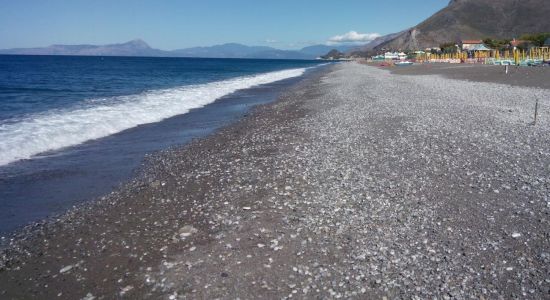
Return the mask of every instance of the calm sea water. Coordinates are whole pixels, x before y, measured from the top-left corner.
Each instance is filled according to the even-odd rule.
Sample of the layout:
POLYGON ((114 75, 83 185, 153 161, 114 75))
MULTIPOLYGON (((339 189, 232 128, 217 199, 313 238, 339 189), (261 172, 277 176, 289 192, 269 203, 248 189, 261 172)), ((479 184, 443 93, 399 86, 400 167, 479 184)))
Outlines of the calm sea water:
POLYGON ((31 222, 63 211, 75 204, 105 194, 129 177, 147 153, 186 143, 192 138, 203 136, 241 116, 252 106, 271 101, 286 87, 305 73, 319 65, 316 61, 159 58, 29 56, 0 56, 0 231, 5 233, 31 222))

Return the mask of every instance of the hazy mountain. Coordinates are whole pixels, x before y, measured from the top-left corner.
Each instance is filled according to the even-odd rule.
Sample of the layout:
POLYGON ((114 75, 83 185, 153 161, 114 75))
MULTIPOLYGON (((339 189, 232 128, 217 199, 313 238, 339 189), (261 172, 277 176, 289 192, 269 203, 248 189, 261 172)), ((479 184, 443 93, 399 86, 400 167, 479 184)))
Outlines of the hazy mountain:
POLYGON ((445 42, 456 42, 465 39, 502 38, 514 38, 526 33, 550 32, 550 0, 452 0, 449 5, 418 25, 375 47, 377 49, 385 48, 402 49, 421 49, 429 47, 436 47, 445 42))
POLYGON ((229 44, 218 45, 207 47, 197 47, 182 49, 174 50, 170 52, 175 56, 188 57, 216 58, 243 58, 260 52, 278 50, 270 47, 258 46, 248 46, 235 43, 227 43, 229 44))
POLYGON ((308 60, 317 58, 317 56, 306 54, 299 51, 283 50, 274 49, 253 53, 248 55, 244 58, 271 59, 303 59, 308 60))
POLYGON ((99 56, 131 56, 174 57, 227 58, 248 58, 271 59, 314 59, 322 55, 335 48, 342 49, 346 47, 337 47, 322 45, 311 46, 300 50, 282 50, 264 46, 248 46, 240 44, 232 43, 207 47, 197 47, 167 51, 152 48, 142 40, 137 39, 126 43, 105 45, 100 46, 96 45, 53 45, 48 47, 38 48, 23 48, 0 50, 0 54, 33 55, 66 55, 99 56))
POLYGON ((132 41, 124 43, 98 46, 94 45, 53 45, 43 48, 23 48, 0 50, 0 54, 38 55, 70 55, 93 56, 170 56, 169 52, 151 48, 148 44, 141 40, 137 39, 132 41))
POLYGON ((342 46, 335 46, 319 45, 309 46, 299 50, 282 50, 270 47, 262 46, 249 46, 233 43, 228 44, 218 45, 207 47, 198 47, 175 50, 171 52, 177 56, 190 57, 223 58, 254 58, 277 59, 314 59, 329 52, 331 49, 346 50, 350 47, 342 46))

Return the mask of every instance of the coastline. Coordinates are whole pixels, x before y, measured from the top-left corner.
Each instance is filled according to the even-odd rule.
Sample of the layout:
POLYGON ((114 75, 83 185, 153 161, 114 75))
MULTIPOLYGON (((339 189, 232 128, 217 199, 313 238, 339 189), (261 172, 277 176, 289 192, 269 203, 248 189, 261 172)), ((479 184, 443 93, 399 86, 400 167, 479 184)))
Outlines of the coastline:
MULTIPOLYGON (((99 235, 104 237, 107 232, 116 235, 120 230, 111 231, 118 222, 117 217, 125 215, 128 210, 131 215, 136 205, 140 209, 148 205, 158 205, 158 203, 147 203, 167 183, 160 178, 167 175, 161 173, 165 158, 180 154, 198 156, 208 156, 213 149, 219 150, 218 145, 226 143, 230 143, 232 139, 242 137, 252 124, 263 123, 260 119, 264 116, 271 114, 275 107, 287 105, 279 103, 289 93, 322 76, 332 66, 323 66, 316 70, 313 70, 303 78, 292 84, 288 92, 283 91, 278 100, 255 106, 240 119, 218 129, 213 133, 203 137, 194 139, 185 145, 162 150, 147 156, 135 176, 108 194, 91 201, 78 204, 64 213, 32 223, 5 236, 1 243, 5 245, 0 250, 0 282, 7 282, 0 291, 0 296, 9 298, 29 296, 75 298, 81 298, 86 296, 83 292, 87 285, 81 286, 77 280, 70 283, 65 280, 58 281, 57 264, 78 268, 82 266, 78 263, 69 263, 75 259, 69 255, 69 250, 83 246, 78 242, 81 236, 99 235), (41 273, 39 281, 47 278, 51 281, 46 288, 36 292, 30 285, 26 291, 19 287, 25 282, 32 281, 32 273, 22 274, 18 265, 31 252, 34 256, 34 264, 45 270, 46 274, 41 273), (53 243, 57 243, 54 251, 64 253, 50 254, 50 263, 44 264, 43 252, 53 243), (14 275, 24 275, 10 278, 5 272, 9 270, 16 271, 14 275), (140 204, 134 202, 136 196, 140 198, 140 204), (65 291, 60 296, 58 291, 65 291), (102 217, 106 223, 102 223, 102 217)), ((141 295, 161 295, 146 291, 142 277, 143 268, 141 263, 135 263, 129 268, 138 278, 132 278, 137 290, 142 291, 141 295)), ((103 279, 112 277, 113 270, 85 268, 86 272, 98 272, 90 279, 95 282, 94 286, 104 283, 103 279)), ((156 240, 150 241, 142 247, 148 247, 150 251, 146 258, 152 261, 160 261, 166 254, 157 251, 156 240)), ((111 286, 106 285, 101 289, 102 295, 117 295, 120 291, 120 285, 113 282, 111 286)), ((207 226, 197 217, 185 222, 198 228, 207 226)), ((117 256, 124 251, 124 245, 119 245, 115 248, 109 248, 111 254, 117 256)), ((191 173, 196 172, 197 161, 189 160, 187 172, 191 173)), ((89 250, 100 256, 105 256, 105 248, 89 250)), ((193 203, 180 203, 188 210, 192 210, 193 203)), ((174 236, 173 232, 170 237, 164 236, 166 243, 171 243, 174 236)), ((192 185, 192 192, 199 193, 202 189, 192 185)), ((108 243, 116 243, 121 236, 113 237, 108 243)), ((124 265, 126 261, 114 259, 117 263, 124 265)), ((164 215, 163 211, 158 211, 160 219, 164 215)), ((126 222, 135 224, 136 220, 126 220, 126 222)), ((126 224, 124 229, 129 230, 131 225, 126 224)), ((124 278, 125 274, 117 274, 124 278)), ((22 262, 28 267, 28 262, 22 262)))
MULTIPOLYGON (((402 76, 352 63, 334 65, 301 81, 273 103, 258 107, 244 119, 208 137, 151 157, 141 177, 96 203, 71 212, 56 222, 30 229, 33 235, 23 232, 0 258, 1 297, 81 298, 85 297, 192 298, 322 297, 371 298, 416 296, 421 297, 511 297, 536 298, 548 292, 548 233, 548 165, 549 119, 544 116, 536 127, 530 126, 531 106, 524 102, 532 96, 548 96, 547 90, 451 80, 436 76, 402 76)), ((547 103, 541 107, 541 116, 550 115, 547 103)))
MULTIPOLYGON (((280 93, 300 79, 300 77, 293 77, 240 90, 223 96, 217 100, 183 114, 164 119, 158 122, 143 124, 99 139, 86 142, 70 147, 49 151, 41 157, 18 161, 12 164, 0 166, 0 203, 5 209, 0 212, 0 237, 35 221, 61 214, 71 207, 107 194, 134 177, 144 158, 149 154, 160 150, 183 145, 195 138, 203 137, 237 120, 247 113, 250 108, 256 105, 274 101, 280 93)), ((180 99, 181 94, 176 94, 173 98, 180 99)), ((4 144, 9 144, 9 140, 4 140, 4 144)), ((62 121, 59 129, 63 131, 62 121)), ((211 93, 217 93, 215 87, 211 93)))

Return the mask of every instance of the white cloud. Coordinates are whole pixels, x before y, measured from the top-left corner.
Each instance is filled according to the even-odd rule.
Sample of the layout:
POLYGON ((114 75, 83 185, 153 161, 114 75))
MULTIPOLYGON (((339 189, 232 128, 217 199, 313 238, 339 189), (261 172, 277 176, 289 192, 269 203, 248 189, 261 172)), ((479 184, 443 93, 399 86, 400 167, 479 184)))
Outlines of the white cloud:
POLYGON ((267 39, 263 42, 268 43, 278 43, 278 41, 274 39, 267 39))
POLYGON ((327 43, 331 45, 337 44, 348 43, 367 43, 381 36, 380 34, 376 33, 359 33, 355 31, 351 31, 342 35, 337 35, 330 38, 327 43))

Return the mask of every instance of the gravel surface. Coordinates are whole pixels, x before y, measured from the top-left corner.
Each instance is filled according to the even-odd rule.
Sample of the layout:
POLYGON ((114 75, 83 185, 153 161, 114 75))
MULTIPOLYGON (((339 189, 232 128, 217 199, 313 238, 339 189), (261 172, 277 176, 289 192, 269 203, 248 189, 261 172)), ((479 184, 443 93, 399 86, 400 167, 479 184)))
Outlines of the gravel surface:
MULTIPOLYGON (((437 63, 430 63, 428 64, 416 64, 412 66, 404 67, 387 68, 394 74, 407 75, 441 75, 447 78, 479 82, 503 83, 508 85, 532 87, 550 89, 550 67, 529 67, 509 66, 507 75, 505 71, 505 66, 500 66, 477 64, 459 64, 437 63)), ((378 66, 381 64, 371 63, 372 66, 378 66)))
POLYGON ((297 85, 274 104, 263 107, 240 122, 206 139, 151 157, 143 176, 94 204, 71 212, 56 221, 34 225, 14 238, 0 258, 0 298, 64 298, 70 299, 153 298, 176 299, 199 298, 249 299, 266 298, 451 299, 548 299, 550 295, 550 90, 499 84, 451 80, 436 76, 407 76, 353 63, 343 63, 311 76, 297 85), (538 124, 532 125, 536 98, 540 99, 538 124))

